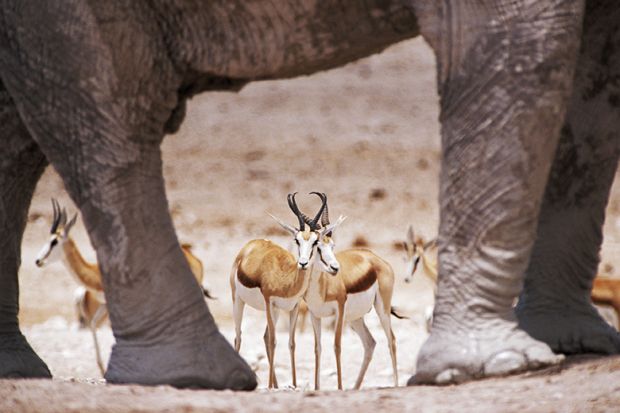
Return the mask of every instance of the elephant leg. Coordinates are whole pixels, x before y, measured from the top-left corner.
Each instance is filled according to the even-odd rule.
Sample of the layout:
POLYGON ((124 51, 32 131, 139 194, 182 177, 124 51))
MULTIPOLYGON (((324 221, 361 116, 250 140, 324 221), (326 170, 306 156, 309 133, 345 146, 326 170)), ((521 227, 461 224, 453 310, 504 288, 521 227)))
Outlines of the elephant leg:
MULTIPOLYGON (((256 384, 254 374, 239 355, 219 332, 205 302, 202 292, 192 274, 179 246, 168 210, 163 183, 159 148, 142 147, 139 161, 134 164, 102 176, 95 172, 91 177, 99 191, 91 198, 82 200, 80 207, 96 250, 102 271, 107 304, 116 342, 112 350, 105 379, 113 383, 169 384, 178 387, 253 389, 256 384)), ((68 188, 75 198, 83 186, 68 188)))
POLYGON ((437 57, 442 129, 442 169, 440 183, 439 280, 431 334, 419 352, 416 374, 408 383, 447 383, 516 372, 560 362, 563 357, 554 354, 549 347, 518 328, 512 304, 520 292, 536 232, 538 215, 570 93, 579 44, 583 4, 577 1, 535 2, 509 1, 446 1, 439 2, 418 2, 416 8, 424 35, 434 49, 437 57))
POLYGON ((620 4, 615 0, 588 2, 585 15, 581 50, 578 61, 573 92, 539 217, 538 232, 517 309, 518 325, 537 339, 545 342, 555 351, 565 353, 620 353, 620 334, 605 322, 591 303, 590 294, 599 263, 599 253, 603 238, 602 230, 609 193, 616 172, 620 150, 620 36, 620 4))
POLYGON ((2 145, 0 152, 0 235, 0 299, 0 378, 13 377, 52 377, 49 369, 33 350, 20 331, 18 322, 19 300, 18 271, 20 263, 22 237, 27 221, 27 213, 36 184, 45 168, 47 161, 37 145, 32 139, 22 122, 10 96, 0 81, 0 141, 2 145))
MULTIPOLYGON (((122 18, 108 17, 101 21, 102 13, 109 11, 103 3, 76 2, 72 5, 41 7, 37 1, 20 0, 6 3, 0 10, 0 69, 5 84, 33 138, 60 175, 69 194, 80 210, 100 266, 110 320, 116 342, 110 355, 105 377, 110 383, 165 384, 181 387, 248 390, 256 387, 256 378, 251 369, 219 332, 198 285, 181 250, 169 212, 162 171, 160 144, 179 104, 178 91, 183 79, 168 57, 155 19, 144 19, 148 5, 138 2, 123 11, 122 18)), ((20 214, 25 214, 26 205, 9 198, 12 204, 21 206, 20 214)))
MULTIPOLYGON (((59 161, 57 167, 71 196, 79 206, 97 254, 99 264, 102 272, 108 310, 116 342, 112 349, 105 377, 110 383, 168 384, 179 387, 250 389, 255 387, 255 374, 219 332, 205 302, 202 292, 195 280, 179 246, 168 210, 163 183, 159 147, 142 144, 137 159, 124 166, 91 166, 103 155, 100 151, 89 156, 82 154, 81 174, 76 176, 66 170, 66 165, 59 161), (86 188, 98 188, 85 196, 86 188)), ((67 152, 70 159, 80 160, 79 151, 68 147, 67 152)))

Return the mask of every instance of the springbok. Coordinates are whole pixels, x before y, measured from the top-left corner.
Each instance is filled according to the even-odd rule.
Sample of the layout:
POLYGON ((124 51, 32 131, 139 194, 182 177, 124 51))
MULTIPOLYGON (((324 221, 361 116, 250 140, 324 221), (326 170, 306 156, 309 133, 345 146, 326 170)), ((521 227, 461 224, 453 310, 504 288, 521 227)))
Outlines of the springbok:
MULTIPOLYGON (((422 263, 422 274, 430 281, 433 291, 433 300, 437 291, 437 257, 436 238, 426 242, 420 237, 416 238, 412 225, 409 225, 407 232, 406 241, 403 242, 403 247, 406 253, 406 261, 407 265, 404 280, 407 283, 411 282, 414 275, 419 266, 420 262, 422 263)), ((432 304, 424 309, 425 328, 427 332, 430 332, 432 322, 434 305, 432 304)))
MULTIPOLYGON (((101 326, 106 319, 107 311, 105 311, 105 300, 101 301, 101 292, 80 285, 76 288, 74 296, 74 304, 80 328, 91 328, 91 322, 96 322, 96 328, 101 326), (97 314, 97 310, 103 305, 104 314, 97 314)), ((203 275, 203 265, 200 259, 193 255, 192 250, 192 245, 187 243, 182 243, 181 248, 193 274, 198 282, 202 285, 203 275)), ((208 289, 203 287, 203 294, 210 299, 216 299, 210 293, 208 289)), ((80 284, 85 284, 82 280, 80 284)), ((83 270, 81 273, 84 274, 83 270)))
POLYGON ((599 305, 610 305, 615 311, 617 319, 617 327, 620 331, 620 278, 613 278, 599 275, 594 279, 591 294, 592 303, 599 305))
MULTIPOLYGON (((338 389, 342 389, 342 375, 340 359, 341 353, 341 341, 343 325, 346 321, 360 338, 364 347, 364 358, 354 388, 359 390, 373 354, 376 343, 364 321, 364 316, 374 307, 386 335, 392 361, 394 386, 398 386, 396 343, 391 326, 390 314, 403 318, 395 312, 391 305, 394 281, 394 274, 391 265, 368 249, 350 249, 336 253, 335 256, 340 265, 340 270, 335 274, 328 274, 318 271, 312 273, 309 285, 304 297, 310 313, 315 337, 315 389, 320 390, 321 323, 321 319, 336 314, 336 323, 334 343, 338 381, 338 389)), ((322 199, 326 205, 320 222, 323 228, 317 250, 320 257, 327 253, 332 253, 335 246, 333 236, 334 230, 347 218, 341 215, 335 224, 330 224, 329 219, 326 194, 313 192, 322 199)))
MULTIPOLYGON (((415 239, 412 225, 407 230, 407 239, 404 245, 407 255, 407 271, 405 277, 405 282, 410 282, 421 260, 423 264, 423 274, 431 281, 434 295, 437 293, 437 260, 436 241, 432 240, 426 243, 420 238, 415 239)), ((617 327, 620 331, 620 279, 597 275, 593 281, 591 296, 592 303, 596 305, 608 305, 614 308, 617 318, 618 325, 617 327)), ((432 316, 433 306, 429 306, 425 311, 425 316, 427 332, 429 332, 432 321, 432 316)))
MULTIPOLYGON (((51 236, 38 255, 36 261, 37 267, 44 267, 46 264, 61 260, 80 286, 76 291, 75 304, 80 325, 88 327, 92 334, 96 355, 97 364, 102 375, 105 371, 100 352, 96 331, 108 315, 100 272, 97 264, 86 262, 69 233, 77 220, 77 212, 68 222, 66 210, 60 206, 56 200, 52 199, 53 212, 54 216, 50 232, 51 236)), ((208 298, 213 298, 207 289, 202 287, 203 275, 203 269, 202 262, 192 254, 190 244, 182 244, 182 250, 196 279, 201 286, 204 295, 208 298)))
POLYGON ((432 283, 434 293, 436 293, 437 277, 436 239, 426 242, 419 236, 416 240, 412 224, 408 228, 406 241, 402 243, 407 255, 406 259, 407 263, 407 267, 404 280, 408 284, 412 279, 421 261, 424 274, 432 283), (429 256, 432 252, 433 256, 429 256))
MULTIPOLYGON (((292 235, 297 247, 298 258, 285 249, 268 240, 260 239, 249 241, 240 251, 234 261, 230 276, 233 304, 233 311, 235 326, 235 349, 239 352, 241 344, 241 327, 245 303, 258 310, 266 311, 267 325, 264 337, 269 364, 269 388, 278 388, 274 368, 275 342, 275 327, 277 323, 279 309, 290 313, 289 333, 289 346, 291 361, 293 387, 296 387, 295 346, 295 329, 300 301, 307 288, 313 265, 314 253, 321 234, 318 229, 318 221, 325 207, 324 202, 315 218, 306 222, 296 203, 295 194, 288 194, 288 205, 298 219, 299 228, 294 228, 270 214, 278 224, 292 235)), ((321 256, 321 264, 324 270, 332 274, 338 273, 339 265, 333 253, 328 252, 321 256)))

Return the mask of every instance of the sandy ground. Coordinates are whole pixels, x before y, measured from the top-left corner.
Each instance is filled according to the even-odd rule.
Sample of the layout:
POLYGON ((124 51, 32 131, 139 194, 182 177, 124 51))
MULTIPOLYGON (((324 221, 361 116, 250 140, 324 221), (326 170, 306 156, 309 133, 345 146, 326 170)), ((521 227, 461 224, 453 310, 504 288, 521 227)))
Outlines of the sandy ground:
MULTIPOLYGON (((206 93, 190 101, 187 119, 178 134, 167 137, 162 148, 169 202, 180 240, 193 244, 196 255, 204 261, 207 286, 219 299, 208 303, 224 335, 232 341, 233 329, 228 273, 236 253, 249 239, 269 237, 287 247, 290 242, 266 213, 271 212, 294 225, 295 219, 286 204, 286 193, 299 190, 299 205, 310 214, 320 206, 317 198, 304 195, 315 190, 328 193, 332 218, 342 213, 349 217, 336 234, 339 249, 362 241, 392 264, 397 277, 393 303, 411 318, 392 321, 397 341, 401 386, 414 371, 416 355, 425 338, 422 309, 433 302, 429 283, 421 276, 411 284, 403 283, 403 253, 395 246, 404 238, 407 225, 413 224, 418 234, 428 238, 435 235, 438 221, 437 197, 440 153, 438 115, 433 54, 421 40, 412 40, 346 67, 294 80, 265 82, 250 85, 238 93, 206 93)), ((311 392, 313 372, 313 339, 310 326, 297 337, 298 390, 266 391, 267 365, 262 338, 265 314, 246 308, 241 353, 257 372, 262 390, 249 395, 234 395, 229 392, 178 391, 167 387, 103 386, 95 361, 89 332, 77 328, 72 302, 76 283, 59 262, 40 270, 34 264, 35 256, 49 235, 52 196, 58 198, 71 212, 75 210, 54 170, 50 167, 38 186, 30 212, 30 221, 24 238, 23 263, 20 274, 22 327, 27 337, 57 378, 53 381, 0 381, 0 411, 134 411, 265 410, 280 411, 354 406, 362 411, 382 410, 467 411, 604 411, 620 405, 620 358, 576 359, 561 367, 542 372, 451 387, 376 390, 391 385, 391 365, 385 337, 374 312, 365 317, 378 344, 364 383, 365 392, 311 392)), ((620 251, 620 194, 615 186, 609 206, 601 271, 614 276, 615 258, 620 251)), ((362 347, 356 335, 348 328, 343 337, 344 387, 352 388, 362 357, 362 347)), ((332 347, 333 333, 328 330, 323 335, 322 388, 335 389, 336 377, 332 347)), ((291 384, 285 322, 280 321, 276 362, 280 385, 291 384)), ((80 222, 73 231, 85 257, 94 261, 94 254, 80 222)), ((114 339, 107 324, 98 332, 106 359, 114 339)), ((610 309, 600 309, 614 322, 610 309)))
POLYGON ((252 393, 176 390, 166 386, 151 388, 135 386, 103 386, 84 381, 0 381, 0 411, 16 413, 37 411, 65 413, 142 412, 268 412, 356 411, 361 412, 489 412, 617 412, 620 405, 620 357, 594 360, 582 359, 573 360, 562 369, 555 368, 498 380, 487 380, 449 387, 420 386, 412 388, 375 389, 360 391, 274 391, 260 390, 252 393), (590 380, 605 376, 605 380, 590 380))

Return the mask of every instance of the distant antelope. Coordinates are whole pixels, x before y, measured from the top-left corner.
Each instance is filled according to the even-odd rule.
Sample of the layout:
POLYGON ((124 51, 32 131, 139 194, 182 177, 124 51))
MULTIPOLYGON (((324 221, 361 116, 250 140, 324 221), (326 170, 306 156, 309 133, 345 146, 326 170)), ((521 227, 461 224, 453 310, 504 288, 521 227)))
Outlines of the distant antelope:
POLYGON ((415 238, 413 227, 410 225, 407 232, 407 237, 403 245, 407 255, 407 268, 404 281, 410 283, 418 267, 420 262, 422 263, 424 274, 432 283, 434 293, 436 293, 437 277, 436 239, 426 242, 421 237, 415 238))
MULTIPOLYGON (((341 353, 341 340, 343 325, 346 321, 360 338, 364 347, 364 358, 354 388, 359 390, 373 354, 376 343, 364 321, 364 316, 374 307, 386 335, 392 362, 394 386, 398 386, 396 343, 391 326, 390 314, 403 318, 394 311, 391 305, 394 281, 394 274, 390 265, 368 249, 350 249, 338 252, 335 256, 340 265, 340 270, 334 275, 319 271, 313 272, 304 299, 308 306, 315 335, 315 389, 320 390, 321 322, 321 318, 336 315, 336 325, 334 343, 338 381, 338 389, 342 389, 342 375, 340 359, 341 353)), ((341 215, 335 224, 330 224, 329 219, 326 194, 313 192, 320 197, 326 205, 320 223, 324 227, 318 246, 319 256, 334 249, 333 231, 347 218, 341 215)))
MULTIPOLYGON (((409 226, 407 234, 407 241, 403 243, 407 254, 407 271, 405 277, 405 282, 410 282, 418 266, 418 262, 422 261, 424 270, 423 274, 432 282, 434 296, 437 291, 437 260, 436 241, 432 240, 426 243, 420 238, 415 239, 412 226, 409 226)), ((617 328, 620 329, 620 278, 614 278, 597 275, 593 281, 591 296, 592 303, 598 305, 608 305, 613 307, 617 316, 618 324, 617 328)), ((433 305, 425 310, 426 325, 427 331, 430 331, 430 326, 432 322, 432 315, 433 305)))
MULTIPOLYGON (((53 211, 54 215, 50 232, 51 236, 49 240, 43 247, 36 260, 36 266, 42 267, 49 263, 54 262, 60 259, 82 288, 77 289, 75 303, 79 322, 91 330, 96 353, 97 364, 102 375, 105 371, 100 352, 96 331, 108 314, 106 305, 101 276, 98 265, 86 261, 80 253, 73 239, 69 236, 69 232, 76 222, 77 218, 77 212, 68 222, 66 210, 60 206, 56 200, 52 198, 53 211)), ((191 253, 191 246, 183 243, 182 250, 195 277, 200 285, 203 280, 203 269, 201 261, 191 253)), ((213 298, 208 290, 201 287, 204 295, 209 298, 213 298)))
MULTIPOLYGON (((407 255, 406 259, 407 265, 404 281, 410 283, 421 262, 422 265, 422 273, 431 283, 433 291, 433 300, 437 291, 437 257, 436 238, 426 242, 420 237, 415 237, 413 227, 411 224, 407 231, 406 241, 403 242, 403 247, 407 255)), ((424 310, 425 327, 427 332, 430 332, 432 322, 434 305, 429 305, 424 310)))
MULTIPOLYGON (((289 334, 289 346, 291 361, 293 387, 296 385, 295 348, 295 329, 300 301, 307 288, 312 269, 315 250, 321 234, 318 229, 318 221, 325 206, 324 202, 315 218, 306 222, 295 201, 295 194, 288 194, 288 205, 298 219, 299 228, 295 228, 270 215, 281 226, 293 236, 297 247, 298 258, 283 248, 268 240, 253 240, 248 242, 238 254, 232 267, 230 278, 235 326, 235 349, 239 352, 241 344, 241 325, 245 303, 258 310, 266 311, 267 325, 264 338, 269 364, 269 388, 278 388, 274 368, 275 342, 275 328, 278 317, 278 310, 283 310, 290 313, 289 334)), ((325 271, 334 274, 338 272, 339 265, 332 252, 327 252, 321 256, 321 263, 325 271)))
POLYGON ((617 327, 620 331, 620 278, 614 278, 603 276, 597 276, 593 282, 593 287, 591 293, 591 298, 593 303, 599 305, 608 305, 614 308, 617 318, 617 327))
MULTIPOLYGON (((105 300, 101 301, 101 292, 92 290, 81 285, 76 288, 74 299, 75 310, 77 315, 80 328, 91 328, 91 322, 95 322, 97 328, 101 326, 106 319, 107 311, 105 307, 105 300), (97 314, 97 310, 103 306, 102 313, 97 314)), ((199 283, 202 284, 203 274, 203 266, 201 261, 193 255, 191 244, 183 243, 181 247, 185 257, 188 262, 190 269, 199 283)), ((216 299, 210 294, 209 290, 203 287, 203 294, 210 299, 216 299)), ((80 284, 84 284, 82 280, 80 284)))

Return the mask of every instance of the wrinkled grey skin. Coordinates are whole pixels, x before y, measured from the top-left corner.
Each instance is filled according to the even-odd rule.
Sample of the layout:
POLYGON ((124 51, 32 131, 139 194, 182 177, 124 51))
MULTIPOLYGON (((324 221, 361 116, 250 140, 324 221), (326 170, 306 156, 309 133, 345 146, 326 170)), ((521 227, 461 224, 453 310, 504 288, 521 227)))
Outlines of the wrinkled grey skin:
POLYGON ((257 385, 254 373, 219 332, 179 247, 169 213, 162 176, 160 144, 165 134, 176 130, 183 118, 187 98, 206 90, 236 90, 251 80, 290 77, 334 67, 378 51, 418 32, 412 9, 384 0, 314 2, 151 0, 70 0, 64 1, 0 0, 0 142, 0 229, 0 376, 50 377, 49 371, 23 338, 18 327, 18 273, 21 239, 33 190, 48 161, 61 176, 69 194, 80 210, 101 267, 115 343, 105 377, 111 383, 170 384, 181 387, 252 389, 257 385))
POLYGON ((423 32, 437 53, 441 102, 442 140, 443 152, 440 195, 439 282, 431 336, 419 352, 416 375, 409 382, 456 382, 479 377, 504 374, 556 363, 562 359, 551 351, 570 354, 590 352, 610 354, 620 352, 620 335, 604 322, 590 303, 590 291, 599 260, 605 208, 617 166, 620 142, 620 1, 566 1, 516 2, 480 1, 434 2, 418 9, 423 32), (516 314, 511 304, 519 296, 516 314), (439 28, 435 31, 424 31, 424 27, 439 28))
POLYGON ((0 163, 0 376, 49 377, 49 371, 21 336, 17 322, 20 245, 32 192, 48 161, 56 168, 82 215, 100 263, 115 341, 105 379, 114 383, 166 384, 212 388, 254 389, 255 375, 220 335, 179 248, 168 210, 161 170, 160 144, 165 134, 176 130, 183 118, 186 98, 206 90, 237 90, 249 81, 296 76, 334 67, 378 51, 395 42, 421 33, 437 53, 442 129, 441 217, 439 243, 439 285, 432 335, 421 350, 414 382, 447 382, 523 370, 560 361, 553 351, 618 353, 619 335, 605 327, 587 299, 598 259, 604 210, 618 160, 620 45, 617 22, 620 17, 615 0, 590 2, 584 14, 583 1, 554 0, 326 1, 287 2, 227 0, 213 1, 66 1, 58 6, 33 0, 0 0, 0 136, 3 146, 0 163), (511 305, 523 287, 517 320, 511 305))

